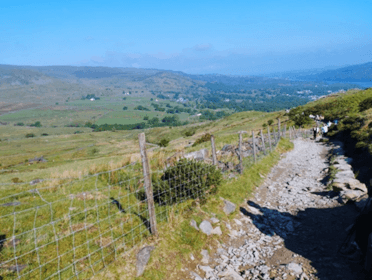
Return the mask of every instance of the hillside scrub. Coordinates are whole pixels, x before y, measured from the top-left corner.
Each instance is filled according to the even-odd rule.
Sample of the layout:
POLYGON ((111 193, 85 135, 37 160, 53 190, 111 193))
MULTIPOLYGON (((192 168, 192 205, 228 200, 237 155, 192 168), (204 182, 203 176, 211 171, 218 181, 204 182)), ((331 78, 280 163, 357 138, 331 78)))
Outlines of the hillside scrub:
MULTIPOLYGON (((194 199, 198 198, 203 201, 208 195, 216 193, 218 185, 222 182, 222 173, 215 166, 208 164, 191 160, 183 159, 178 161, 175 166, 172 166, 166 169, 160 178, 154 177, 152 179, 153 185, 154 201, 160 205, 170 205, 179 203, 187 200, 188 199, 194 199)), ((143 188, 139 193, 139 197, 144 201, 146 197, 143 188)))
POLYGON ((330 96, 312 103, 292 109, 288 117, 297 124, 308 125, 306 118, 311 114, 314 115, 323 115, 326 122, 337 120, 339 121, 338 125, 332 125, 329 130, 327 136, 335 136, 338 134, 343 132, 348 134, 356 141, 355 148, 358 149, 366 149, 372 156, 372 125, 370 124, 372 120, 372 89, 366 89, 368 90, 354 91, 350 91, 345 94, 337 96, 330 96))
POLYGON ((207 133, 206 133, 196 140, 192 146, 194 147, 198 145, 199 144, 210 141, 211 137, 211 134, 207 133))

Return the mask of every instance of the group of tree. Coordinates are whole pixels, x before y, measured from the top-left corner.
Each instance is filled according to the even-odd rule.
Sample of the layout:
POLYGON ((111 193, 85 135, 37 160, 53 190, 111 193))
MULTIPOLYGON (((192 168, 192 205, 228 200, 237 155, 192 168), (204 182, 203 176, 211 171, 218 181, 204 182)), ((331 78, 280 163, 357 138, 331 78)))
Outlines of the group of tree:
POLYGON ((96 100, 100 100, 100 98, 95 96, 95 94, 89 94, 85 96, 82 96, 81 100, 87 100, 85 99, 89 100, 92 99, 92 98, 96 100))
POLYGON ((172 115, 174 116, 165 116, 164 118, 160 119, 158 117, 148 118, 147 116, 147 122, 144 122, 132 124, 104 124, 100 125, 94 124, 90 122, 86 122, 84 126, 92 128, 94 132, 103 131, 129 130, 140 129, 150 128, 155 127, 160 127, 169 126, 167 127, 178 126, 187 125, 188 123, 187 121, 183 122, 182 123, 177 115, 172 115))
POLYGON ((149 109, 148 108, 141 105, 139 105, 135 107, 134 110, 149 111, 151 110, 149 109))
POLYGON ((215 120, 228 116, 229 114, 224 111, 219 111, 215 112, 210 110, 203 110, 201 114, 203 114, 198 118, 203 121, 206 120, 215 120))
POLYGON ((162 108, 161 105, 155 103, 151 103, 151 104, 154 108, 156 112, 157 111, 164 112, 165 110, 165 108, 162 108))
MULTIPOLYGON (((36 123, 27 124, 27 126, 34 127, 42 127, 41 122, 39 121, 34 122, 36 123)), ((17 126, 24 126, 26 125, 22 122, 19 122, 13 125, 17 126)))

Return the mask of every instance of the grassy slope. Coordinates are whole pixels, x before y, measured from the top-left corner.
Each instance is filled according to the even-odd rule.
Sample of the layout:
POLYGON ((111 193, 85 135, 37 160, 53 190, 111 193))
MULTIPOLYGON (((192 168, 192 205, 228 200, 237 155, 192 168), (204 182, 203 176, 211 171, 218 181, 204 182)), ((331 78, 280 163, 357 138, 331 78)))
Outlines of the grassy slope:
MULTIPOLYGON (((65 134, 78 130, 85 131, 89 129, 83 128, 45 128, 13 127, 8 131, 5 125, 0 130, 4 138, 10 140, 0 141, 0 154, 1 168, 4 170, 0 176, 0 182, 7 182, 16 177, 23 181, 28 181, 37 178, 70 176, 74 177, 88 173, 92 166, 114 165, 119 166, 130 158, 134 160, 139 159, 138 136, 139 130, 131 131, 103 132, 75 134, 65 134), (45 163, 33 164, 25 164, 26 160, 42 155, 49 161, 45 163), (52 130, 61 135, 55 135, 32 138, 24 138, 24 134, 32 132, 38 135, 42 133, 53 133, 52 130)), ((191 125, 184 127, 169 127, 154 128, 145 130, 147 142, 158 143, 163 137, 172 140, 167 148, 153 150, 155 160, 152 168, 162 168, 164 159, 185 148, 187 144, 207 132, 215 135, 218 150, 225 144, 238 141, 237 131, 242 130, 257 130, 262 128, 262 124, 282 114, 280 113, 242 112, 214 122, 208 122, 191 125), (196 134, 190 137, 185 137, 183 133, 191 127, 196 127, 196 134)), ((208 142, 194 147, 186 148, 186 152, 204 148, 211 148, 208 142)))
POLYGON ((305 115, 309 113, 323 115, 327 119, 332 121, 338 118, 339 122, 339 125, 332 128, 328 134, 332 136, 342 132, 349 133, 356 143, 356 148, 365 150, 372 155, 372 108, 364 111, 360 110, 360 104, 362 104, 368 99, 372 99, 372 88, 365 90, 351 90, 345 93, 327 97, 301 107, 299 112, 305 112, 305 115))
POLYGON ((201 260, 200 250, 207 249, 211 254, 228 238, 225 223, 232 221, 239 212, 238 211, 228 217, 223 211, 223 203, 219 197, 222 197, 244 207, 245 202, 250 196, 256 187, 262 182, 264 177, 269 173, 271 169, 279 160, 281 154, 290 150, 294 145, 287 140, 282 139, 275 151, 271 153, 256 164, 247 168, 241 176, 237 179, 227 180, 220 186, 217 194, 209 198, 205 205, 196 204, 191 201, 181 204, 174 208, 170 214, 170 218, 168 223, 163 223, 159 225, 159 239, 154 239, 150 238, 144 241, 144 245, 152 245, 156 247, 152 254, 150 261, 143 276, 135 278, 136 269, 135 254, 138 250, 138 248, 128 254, 121 257, 116 261, 106 270, 94 278, 97 279, 107 278, 116 279, 151 279, 155 280, 168 279, 189 279, 189 271, 184 271, 185 267, 193 269, 201 260), (214 235, 208 236, 197 231, 189 225, 191 219, 194 219, 199 224, 202 220, 210 218, 215 215, 220 221, 218 224, 221 228, 224 234, 220 236, 214 235), (195 261, 191 260, 190 254, 195 255, 195 261))
MULTIPOLYGON (((0 155, 3 168, 18 169, 12 173, 3 172, 1 176, 1 182, 10 182, 13 178, 26 182, 36 178, 56 178, 75 177, 107 170, 111 170, 139 159, 137 134, 141 131, 121 131, 117 132, 106 132, 48 136, 44 137, 4 141, 0 142, 0 155), (25 160, 42 154, 49 162, 36 164, 24 164, 25 160), (19 165, 13 166, 6 166, 15 163, 19 165)), ((145 131, 149 142, 156 142, 165 137, 172 140, 169 147, 149 152, 151 160, 152 170, 164 168, 164 159, 182 149, 190 140, 194 140, 207 132, 215 134, 218 149, 228 143, 237 143, 238 139, 237 131, 261 128, 263 123, 280 115, 280 113, 243 112, 215 122, 208 122, 194 125, 197 129, 197 133, 191 137, 183 137, 184 132, 188 127, 161 128, 149 129, 145 131)), ((166 247, 157 251, 163 255, 169 252, 176 256, 180 249, 177 244, 181 241, 187 243, 182 245, 181 252, 183 257, 187 253, 206 245, 209 239, 200 238, 191 232, 185 218, 192 216, 199 222, 204 216, 213 211, 219 218, 223 219, 218 196, 213 196, 207 204, 197 208, 197 212, 190 212, 190 205, 190 201, 173 208, 169 216, 169 223, 165 224, 160 223, 161 236, 156 243, 165 242, 158 248, 166 247), (168 231, 170 227, 175 235, 168 231), (176 227, 180 222, 182 227, 176 227)), ((257 173, 265 174, 277 159, 278 153, 273 153, 253 168, 249 161, 244 163, 250 167, 238 182, 227 182, 220 188, 219 195, 239 204, 241 200, 241 193, 249 193, 253 185, 257 185, 262 177, 257 173)), ((35 226, 33 222, 36 216, 38 223, 42 223, 43 219, 49 219, 50 211, 46 204, 35 213, 35 206, 44 204, 31 193, 27 192, 16 199, 22 203, 16 210, 28 210, 17 216, 17 220, 20 224, 19 233, 26 232, 20 236, 22 240, 28 240, 25 246, 20 245, 16 248, 22 252, 29 252, 33 237, 26 233, 35 226)), ((70 186, 66 185, 50 193, 47 189, 41 193, 47 201, 52 202, 55 213, 54 219, 60 219, 58 231, 61 236, 68 234, 69 230, 68 224, 64 223, 63 213, 71 206, 66 193, 79 193, 94 186, 94 178, 70 186)), ((53 243, 53 230, 49 227, 45 227, 36 235, 48 237, 40 243, 51 242, 50 246, 44 247, 41 253, 42 262, 55 254, 55 243, 53 243)), ((64 263, 71 261, 71 243, 68 238, 60 238, 59 253, 67 252, 61 260, 64 263)), ((12 188, 8 186, 1 186, 2 197, 29 190, 32 186, 25 184, 12 188)), ((123 196, 125 191, 115 186, 107 194, 105 189, 101 190, 99 200, 112 196, 123 196)), ((100 223, 100 228, 108 230, 119 235, 123 229, 112 227, 112 220, 105 220, 100 223)), ((95 225, 89 234, 94 238, 91 245, 93 249, 98 249, 100 243, 111 238, 105 235, 103 240, 97 239, 95 225)), ((8 236, 12 233, 13 219, 4 220, 2 232, 8 236)), ((77 244, 85 241, 84 231, 75 235, 77 244)), ((209 148, 209 143, 205 143, 185 149, 191 151, 205 147, 209 148)), ((80 221, 83 217, 77 215, 72 222, 74 227, 78 227, 82 225, 80 221)), ((83 246, 76 251, 77 258, 87 255, 83 246)), ((176 257, 172 267, 178 267, 184 262, 182 258, 176 257)), ((135 234, 136 239, 124 240, 128 242, 144 240, 145 235, 135 234)), ((56 270, 52 267, 58 264, 51 262, 44 268, 52 273, 56 270)), ((73 206, 76 212, 82 211, 79 199, 73 206)), ((131 195, 128 206, 137 204, 136 198, 131 195)), ((167 270, 163 266, 158 275, 160 280, 167 270)), ((30 257, 26 256, 19 262, 28 263, 30 257)), ((1 214, 5 214, 13 209, 3 208, 1 214)), ((280 147, 283 149, 288 148, 288 143, 283 142, 280 147)), ((102 215, 108 209, 110 204, 102 208, 102 215)), ((6 249, 3 253, 5 260, 8 253, 13 254, 6 249)), ((120 215, 113 217, 118 221, 124 217, 120 215)), ((133 174, 137 174, 140 169, 137 165, 133 174)), ((93 255, 93 259, 99 259, 101 255, 93 255)), ((144 231, 143 225, 135 230, 144 231)), ((107 178, 101 182, 103 188, 107 178)), ((141 222, 133 219, 134 224, 141 222)), ((29 129, 24 127, 16 129, 29 129)), ((94 200, 86 203, 94 203, 94 200)), ((94 219, 90 222, 94 224, 94 219)))

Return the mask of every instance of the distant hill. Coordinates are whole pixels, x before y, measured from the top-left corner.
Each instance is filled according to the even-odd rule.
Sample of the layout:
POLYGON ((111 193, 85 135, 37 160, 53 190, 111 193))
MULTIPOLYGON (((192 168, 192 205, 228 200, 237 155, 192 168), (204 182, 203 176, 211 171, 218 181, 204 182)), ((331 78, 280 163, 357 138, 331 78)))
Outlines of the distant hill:
POLYGON ((13 86, 19 86, 33 84, 44 84, 52 82, 51 78, 37 71, 22 68, 7 66, 0 66, 0 86, 6 86, 4 85, 13 86))
POLYGON ((108 103, 116 104, 123 101, 123 94, 131 95, 132 97, 143 98, 147 100, 143 105, 151 105, 151 99, 157 98, 178 101, 185 100, 193 102, 193 106, 199 105, 200 109, 240 111, 254 110, 267 111, 273 111, 300 105, 324 95, 344 89, 356 87, 355 85, 327 85, 323 83, 304 81, 298 81, 277 77, 237 76, 216 74, 200 75, 192 75, 177 71, 152 69, 108 67, 48 66, 24 66, 0 65, 0 102, 5 102, 9 106, 22 102, 31 107, 40 106, 71 106, 71 102, 83 99, 87 96, 94 96, 103 100, 112 100, 108 103))
POLYGON ((329 70, 318 73, 311 75, 298 76, 298 79, 304 80, 317 81, 326 81, 349 82, 372 82, 372 62, 368 62, 368 63, 356 65, 349 66, 333 70, 329 70))

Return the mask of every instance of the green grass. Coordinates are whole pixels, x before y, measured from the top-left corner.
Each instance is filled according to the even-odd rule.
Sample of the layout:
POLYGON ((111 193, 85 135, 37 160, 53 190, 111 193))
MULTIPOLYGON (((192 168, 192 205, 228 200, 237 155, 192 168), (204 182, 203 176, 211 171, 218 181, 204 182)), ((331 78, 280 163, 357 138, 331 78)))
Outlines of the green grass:
MULTIPOLYGON (((1 137, 0 146, 0 159, 1 163, 0 170, 0 182, 11 182, 12 178, 17 177, 24 181, 29 181, 38 178, 58 177, 67 172, 73 177, 83 174, 87 174, 91 166, 107 165, 111 163, 120 165, 120 162, 125 161, 131 157, 133 161, 139 158, 138 136, 139 130, 110 132, 91 132, 89 128, 77 127, 65 127, 61 128, 45 127, 38 128, 32 127, 0 126, 1 137), (26 160, 42 155, 49 161, 47 163, 31 164, 25 164, 26 160), (25 138, 26 133, 34 133, 36 138, 25 138), (81 134, 72 134, 77 130, 86 132, 81 134), (97 153, 91 154, 93 148, 99 149, 97 153), (40 136, 44 133, 50 136, 40 136)), ((172 140, 166 148, 158 148, 153 151, 158 159, 153 161, 153 168, 160 169, 164 167, 164 160, 181 150, 184 150, 186 145, 207 133, 215 135, 217 149, 221 149, 226 144, 236 143, 238 139, 237 131, 242 130, 249 131, 253 129, 257 132, 267 120, 277 117, 280 113, 245 112, 236 114, 220 120, 212 122, 199 123, 180 127, 160 127, 145 130, 147 143, 159 143, 161 139, 166 138, 172 140), (190 137, 185 137, 185 131, 191 128, 196 128, 196 133, 190 137)), ((210 150, 210 142, 206 142, 193 147, 186 148, 186 152, 207 148, 210 150)), ((250 135, 244 134, 244 140, 249 139, 250 135)))
POLYGON ((236 179, 226 180, 219 188, 217 194, 208 198, 205 204, 200 205, 194 201, 189 201, 176 205, 170 210, 168 222, 159 224, 159 239, 149 240, 146 244, 153 244, 156 248, 152 253, 150 261, 143 276, 135 278, 135 262, 130 260, 135 258, 134 252, 117 260, 111 267, 94 278, 97 279, 108 277, 125 277, 125 279, 185 279, 189 276, 187 271, 182 272, 181 269, 186 267, 191 264, 194 266, 199 263, 201 258, 200 253, 201 249, 209 249, 223 242, 227 237, 224 222, 230 222, 236 215, 238 211, 228 217, 223 211, 223 203, 219 197, 222 197, 236 203, 238 210, 240 205, 244 206, 244 201, 249 198, 257 186, 262 183, 264 177, 269 173, 271 169, 280 159, 280 154, 293 148, 293 144, 286 139, 282 139, 275 151, 264 157, 256 164, 248 164, 243 174, 236 179), (208 236, 197 231, 188 224, 192 218, 199 224, 202 220, 210 218, 213 214, 220 220, 219 224, 223 232, 222 236, 212 235, 208 236), (190 253, 192 253, 196 259, 194 262, 190 260, 190 253))
MULTIPOLYGON (((114 260, 115 252, 119 254, 148 239, 149 233, 138 214, 146 218, 146 205, 138 200, 133 192, 141 187, 141 181, 136 179, 125 183, 119 183, 139 174, 141 168, 137 165, 129 172, 121 171, 114 174, 71 181, 62 178, 87 176, 102 171, 115 169, 134 161, 140 162, 137 135, 140 131, 110 132, 56 135, 32 138, 17 138, 0 142, 0 154, 3 171, 0 182, 25 182, 11 187, 7 185, 0 186, 2 197, 11 196, 0 204, 17 201, 22 203, 16 207, 17 215, 12 215, 13 207, 1 207, 0 215, 8 215, 2 222, 2 234, 12 237, 15 217, 17 231, 20 241, 16 248, 17 255, 27 254, 19 259, 19 264, 28 263, 27 267, 22 273, 30 272, 30 279, 41 277, 40 273, 46 277, 59 269, 64 268, 62 278, 69 278, 74 271, 82 273, 82 278, 89 277, 92 266, 96 272, 105 264, 99 260, 103 258, 108 262, 114 260), (44 182, 39 185, 41 198, 36 192, 28 192, 35 187, 26 183, 37 178, 57 178, 58 180, 44 182), (109 197, 120 198, 126 213, 118 212, 116 206, 111 203, 109 197), (25 163, 27 159, 42 155, 47 159, 46 163, 33 164, 25 163), (87 255, 92 252, 90 259, 81 259, 76 267, 71 267, 72 261, 87 255), (40 270, 31 271, 38 267, 38 257, 41 263, 45 263, 47 259, 52 261, 40 270), (91 193, 92 197, 85 199, 81 196, 83 192, 91 193), (77 194, 80 198, 70 199, 70 194, 77 194), (73 252, 70 247, 73 242, 77 249, 73 252), (57 254, 63 255, 58 265, 57 254), (34 249, 40 246, 39 257, 34 249), (101 222, 97 223, 97 213, 101 222), (81 212, 85 209, 91 209, 86 212, 81 212), (105 243, 113 243, 106 247, 105 243), (36 227, 36 231, 29 231, 36 227)), ((191 125, 186 127, 156 128, 145 130, 148 142, 155 142, 167 136, 171 141, 169 146, 149 152, 152 170, 160 170, 164 167, 166 158, 183 148, 190 140, 198 138, 207 131, 216 135, 217 146, 222 147, 226 142, 236 144, 238 140, 237 130, 259 129, 269 119, 275 117, 279 113, 269 113, 245 112, 218 121, 191 125), (196 127, 196 134, 190 137, 184 136, 184 131, 191 127, 196 127)), ((159 217, 159 230, 165 233, 176 220, 184 221, 183 215, 187 216, 194 207, 194 202, 189 201, 173 207, 157 206, 157 213, 162 213, 159 217)), ((186 240, 181 245, 182 257, 175 257, 179 266, 183 257, 196 248, 201 248, 205 242, 188 230, 187 223, 183 223, 180 234, 175 236, 169 231, 169 240, 186 240)), ((239 199, 232 196, 231 187, 237 188, 238 192, 252 190, 247 186, 261 177, 253 172, 252 161, 246 158, 244 164, 247 169, 250 178, 247 184, 231 182, 221 187, 219 194, 235 202, 239 199)), ((214 196, 202 207, 203 211, 215 211, 218 217, 224 218, 219 209, 220 201, 214 196)), ((15 127, 20 134, 31 131, 39 135, 44 128, 15 127)), ((7 244, 1 255, 2 261, 12 258, 13 248, 7 244)), ((187 150, 199 149, 206 147, 210 148, 210 143, 206 142, 187 150)), ((161 279, 162 275, 168 275, 165 269, 155 274, 161 279)), ((196 220, 200 220, 203 216, 202 212, 197 214, 196 220)), ((3 270, 3 275, 11 275, 8 270, 3 270)), ((168 264, 164 263, 159 266, 167 268, 168 264)), ((267 159, 274 160, 271 154, 267 159)))
POLYGON ((360 150, 358 152, 369 152, 372 156, 372 108, 365 110, 360 106, 368 100, 372 98, 372 89, 368 89, 364 90, 351 90, 345 93, 327 97, 317 101, 308 104, 297 109, 300 114, 304 111, 305 115, 311 114, 316 115, 316 114, 323 115, 326 119, 332 121, 337 119, 339 122, 338 126, 331 127, 327 135, 330 136, 334 136, 340 133, 345 133, 351 136, 355 142, 355 148, 360 150))

